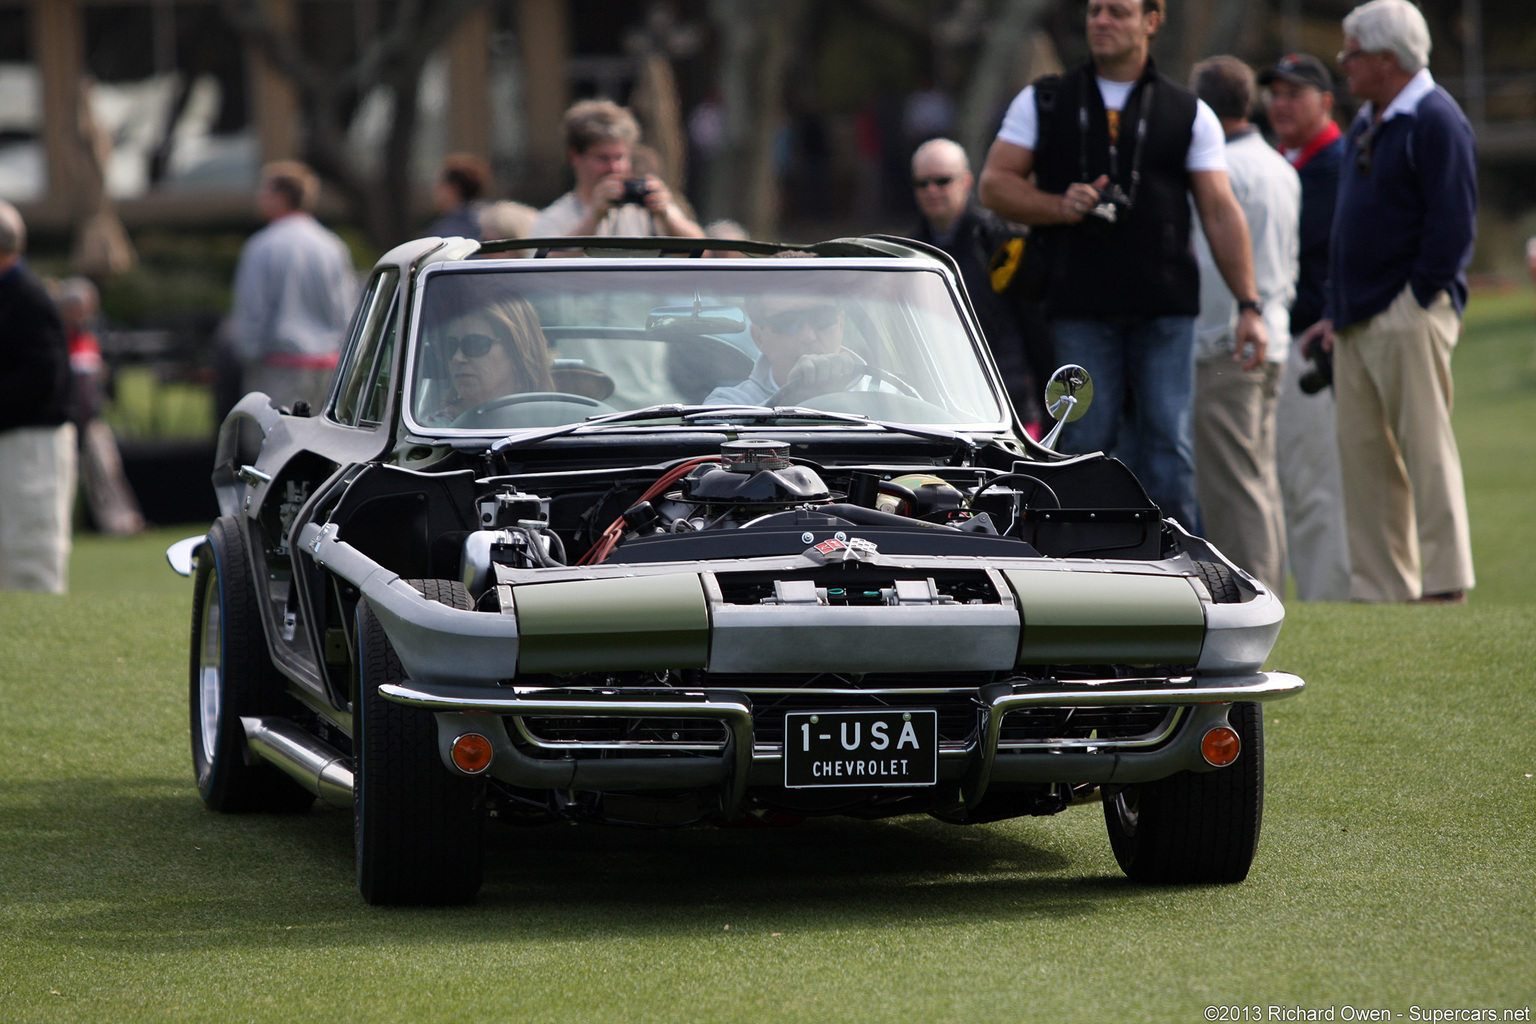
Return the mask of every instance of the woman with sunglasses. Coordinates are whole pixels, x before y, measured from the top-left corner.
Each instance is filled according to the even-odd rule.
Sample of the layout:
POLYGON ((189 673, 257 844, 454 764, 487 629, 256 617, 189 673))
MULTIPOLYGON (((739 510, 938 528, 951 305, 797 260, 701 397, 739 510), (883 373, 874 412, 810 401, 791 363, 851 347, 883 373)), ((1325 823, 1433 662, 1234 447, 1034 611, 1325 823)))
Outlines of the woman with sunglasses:
POLYGON ((434 424, 450 423, 467 411, 501 396, 530 392, 556 391, 550 368, 549 346, 536 313, 525 299, 509 295, 486 307, 442 311, 447 317, 437 335, 436 347, 454 390, 448 403, 427 418, 434 424))

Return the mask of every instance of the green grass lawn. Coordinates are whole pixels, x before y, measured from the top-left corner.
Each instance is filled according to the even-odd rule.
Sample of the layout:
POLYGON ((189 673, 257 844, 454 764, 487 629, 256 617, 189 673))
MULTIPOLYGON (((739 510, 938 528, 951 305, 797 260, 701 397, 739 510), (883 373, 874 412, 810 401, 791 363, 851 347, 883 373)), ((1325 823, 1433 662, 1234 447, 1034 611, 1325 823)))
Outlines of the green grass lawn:
POLYGON ((1456 424, 1467 470, 1479 580, 1468 607, 1292 605, 1271 665, 1303 674, 1307 692, 1267 708, 1269 770, 1264 834, 1252 875, 1236 887, 1143 888, 1126 882, 1115 865, 1096 803, 1050 817, 959 830, 921 817, 884 822, 813 821, 792 829, 653 832, 567 826, 497 831, 479 904, 455 910, 378 910, 363 905, 353 886, 350 813, 322 808, 299 818, 217 816, 203 810, 190 780, 185 690, 190 585, 163 566, 165 544, 201 526, 128 540, 78 539, 70 597, 0 595, 0 1021, 268 1020, 713 1021, 1207 1020, 1206 1006, 1288 1009, 1385 1008, 1410 1021, 1412 1009, 1525 1008, 1536 1001, 1536 563, 1531 546, 1536 496, 1536 321, 1530 292, 1477 296, 1457 362, 1456 424))

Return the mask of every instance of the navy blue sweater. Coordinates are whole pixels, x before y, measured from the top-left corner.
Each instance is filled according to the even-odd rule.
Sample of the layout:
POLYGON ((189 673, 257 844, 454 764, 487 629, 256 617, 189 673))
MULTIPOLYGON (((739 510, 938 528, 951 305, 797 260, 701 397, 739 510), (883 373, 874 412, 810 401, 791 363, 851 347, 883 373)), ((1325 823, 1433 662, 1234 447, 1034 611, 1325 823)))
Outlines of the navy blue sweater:
POLYGON ((1407 284, 1426 309, 1440 291, 1448 291, 1459 314, 1468 296, 1465 270, 1472 256, 1478 196, 1472 128, 1453 99, 1437 85, 1410 112, 1373 124, 1363 111, 1348 132, 1330 248, 1330 271, 1325 314, 1332 318, 1335 331, 1383 312, 1407 284), (1361 152, 1369 150, 1368 170, 1362 170, 1361 152))

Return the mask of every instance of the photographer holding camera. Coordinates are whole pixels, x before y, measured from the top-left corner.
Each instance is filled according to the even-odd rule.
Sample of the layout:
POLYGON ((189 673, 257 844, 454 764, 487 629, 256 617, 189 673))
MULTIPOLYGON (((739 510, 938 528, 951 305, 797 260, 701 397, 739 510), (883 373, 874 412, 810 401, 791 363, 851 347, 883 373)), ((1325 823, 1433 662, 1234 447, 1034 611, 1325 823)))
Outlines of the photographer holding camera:
POLYGON ((1105 451, 1124 457, 1163 512, 1197 529, 1191 426, 1195 316, 1199 310, 1199 276, 1191 245, 1191 196, 1224 279, 1241 309, 1234 339, 1245 368, 1261 365, 1268 340, 1253 279, 1247 224, 1228 182, 1222 129, 1216 115, 1190 91, 1157 72, 1150 56, 1150 44, 1163 19, 1163 0, 1089 0, 1086 22, 1091 63, 1028 87, 1013 101, 979 179, 982 203, 1008 219, 1036 226, 1030 245, 1043 245, 1046 274, 1045 300, 1059 359, 1083 365, 1092 373, 1099 400, 1066 436, 1076 451, 1105 451), (1123 436, 1120 428, 1129 397, 1129 420, 1123 436))
POLYGON ((530 230, 530 237, 568 236, 667 236, 704 237, 703 230, 682 210, 663 181, 655 175, 637 175, 632 166, 633 151, 641 136, 638 124, 630 111, 609 100, 596 99, 580 101, 568 109, 564 117, 567 152, 575 177, 575 187, 542 211, 530 230))

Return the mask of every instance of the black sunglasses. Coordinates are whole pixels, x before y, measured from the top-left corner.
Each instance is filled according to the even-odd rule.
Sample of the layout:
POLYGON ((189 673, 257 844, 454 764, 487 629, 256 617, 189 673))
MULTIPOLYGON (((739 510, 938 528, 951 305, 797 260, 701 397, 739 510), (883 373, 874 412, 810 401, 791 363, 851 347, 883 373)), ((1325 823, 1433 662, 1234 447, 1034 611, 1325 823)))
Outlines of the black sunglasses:
POLYGON ((793 334, 798 333, 807 326, 816 331, 827 329, 839 320, 841 313, 837 307, 829 305, 780 312, 764 318, 761 322, 764 327, 778 334, 793 334))
POLYGON ((921 190, 931 185, 935 185, 939 187, 948 187, 956 178, 956 176, 936 176, 925 178, 914 178, 912 182, 914 190, 921 190))
POLYGON ((474 333, 458 337, 444 337, 439 342, 444 360, 451 360, 461 349, 466 358, 478 358, 486 355, 496 343, 496 339, 484 334, 474 333))

